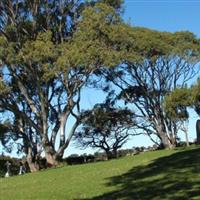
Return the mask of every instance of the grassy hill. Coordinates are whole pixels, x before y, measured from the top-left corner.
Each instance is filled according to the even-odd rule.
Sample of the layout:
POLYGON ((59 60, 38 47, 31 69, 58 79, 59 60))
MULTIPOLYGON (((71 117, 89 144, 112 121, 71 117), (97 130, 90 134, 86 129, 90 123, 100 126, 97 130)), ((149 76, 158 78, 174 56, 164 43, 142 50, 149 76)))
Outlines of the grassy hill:
POLYGON ((187 149, 171 150, 165 150, 145 153, 135 156, 131 156, 115 160, 89 164, 63 167, 48 170, 36 173, 13 177, 5 179, 0 179, 0 200, 152 200, 200 200, 200 147, 195 147, 187 149))

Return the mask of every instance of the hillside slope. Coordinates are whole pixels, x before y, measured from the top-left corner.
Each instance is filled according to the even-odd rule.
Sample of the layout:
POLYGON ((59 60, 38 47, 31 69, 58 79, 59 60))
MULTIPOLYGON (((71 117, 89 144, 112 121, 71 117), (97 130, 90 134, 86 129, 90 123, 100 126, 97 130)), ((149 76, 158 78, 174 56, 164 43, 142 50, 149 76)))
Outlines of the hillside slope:
POLYGON ((96 163, 82 165, 62 167, 25 175, 4 179, 0 179, 0 200, 152 200, 200 200, 200 147, 183 150, 165 150, 145 153, 135 156, 131 156, 121 159, 96 163))

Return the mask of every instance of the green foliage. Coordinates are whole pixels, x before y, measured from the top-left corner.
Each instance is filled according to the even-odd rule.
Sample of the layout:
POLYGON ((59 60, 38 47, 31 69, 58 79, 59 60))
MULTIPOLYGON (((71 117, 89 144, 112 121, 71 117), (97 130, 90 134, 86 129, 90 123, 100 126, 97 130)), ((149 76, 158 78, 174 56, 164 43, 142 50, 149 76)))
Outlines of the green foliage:
POLYGON ((102 0, 98 1, 101 2, 113 7, 116 9, 120 9, 122 6, 124 2, 124 0, 102 0))
POLYGON ((102 106, 103 107, 98 107, 91 111, 91 116, 89 116, 88 121, 88 125, 95 126, 99 129, 103 131, 104 129, 104 127, 108 131, 112 129, 112 127, 117 127, 115 126, 120 125, 125 128, 127 124, 128 125, 133 125, 134 120, 134 114, 131 110, 127 109, 109 108, 104 107, 102 106))
POLYGON ((77 31, 74 35, 72 41, 61 44, 58 48, 58 54, 59 56, 56 62, 56 66, 60 69, 66 71, 71 67, 76 66, 88 68, 94 68, 104 66, 109 67, 115 66, 122 62, 124 58, 125 54, 125 47, 128 43, 131 44, 130 38, 129 36, 127 40, 127 34, 128 26, 122 24, 120 17, 116 14, 115 9, 104 4, 97 4, 93 7, 89 7, 85 9, 79 22, 77 27, 77 31))
POLYGON ((51 62, 52 59, 53 61, 54 55, 54 49, 55 47, 52 41, 52 33, 49 31, 48 31, 44 33, 39 33, 35 41, 27 41, 24 45, 20 53, 20 58, 22 58, 23 62, 27 63, 31 62, 29 63, 41 64, 51 62))
POLYGON ((191 93, 189 89, 185 87, 186 88, 178 88, 170 93, 170 94, 166 96, 164 104, 165 108, 166 111, 169 116, 174 119, 186 119, 189 117, 186 108, 191 105, 192 101, 191 97, 191 93))
POLYGON ((36 39, 34 40, 30 40, 26 42, 25 43, 19 53, 18 56, 19 63, 24 65, 27 67, 34 66, 35 70, 39 73, 37 75, 43 80, 48 81, 50 78, 55 77, 56 72, 58 71, 54 65, 55 62, 57 58, 57 47, 52 41, 52 31, 48 31, 43 33, 39 33, 36 39))
POLYGON ((155 61, 161 57, 179 56, 191 62, 197 62, 197 59, 199 59, 200 54, 200 47, 199 49, 200 40, 196 38, 196 37, 193 33, 189 32, 177 32, 173 33, 165 32, 161 32, 145 28, 137 27, 133 27, 132 30, 132 41, 134 38, 134 43, 132 43, 131 48, 132 48, 131 52, 141 57, 139 58, 141 59, 148 59, 154 61, 155 61))
POLYGON ((120 17, 116 13, 114 9, 104 4, 99 4, 93 7, 85 9, 83 13, 82 20, 79 22, 78 29, 74 36, 74 49, 76 49, 76 53, 74 52, 73 56, 75 60, 80 60, 84 65, 89 66, 93 66, 97 65, 104 66, 114 66, 122 62, 124 58, 125 53, 123 47, 129 42, 126 36, 128 28, 126 25, 122 24, 120 17))
POLYGON ((196 84, 193 84, 191 88, 183 87, 185 88, 178 88, 173 91, 166 96, 164 104, 166 112, 168 113, 171 118, 176 119, 187 119, 189 116, 187 110, 188 107, 194 107, 197 114, 200 114, 200 79, 198 79, 196 84))
POLYGON ((172 35, 171 33, 164 32, 160 32, 152 30, 145 28, 136 27, 134 28, 133 29, 135 41, 135 43, 133 46, 134 50, 144 57, 144 58, 153 59, 156 57, 162 56, 166 55, 170 53, 172 49, 172 47, 169 43, 168 40, 170 40, 172 35))
POLYGON ((5 64, 5 63, 9 65, 10 64, 15 64, 16 62, 16 56, 17 52, 16 47, 16 43, 14 42, 8 42, 6 38, 4 36, 0 36, 0 58, 1 64, 5 64))
POLYGON ((8 94, 10 91, 10 90, 9 86, 6 85, 4 81, 0 79, 0 95, 4 95, 3 96, 8 94))
POLYGON ((196 36, 192 33, 187 31, 185 32, 175 32, 173 36, 173 40, 171 42, 174 47, 174 48, 173 52, 179 55, 184 57, 186 59, 190 60, 190 61, 195 63, 200 57, 200 40, 196 38, 196 36))

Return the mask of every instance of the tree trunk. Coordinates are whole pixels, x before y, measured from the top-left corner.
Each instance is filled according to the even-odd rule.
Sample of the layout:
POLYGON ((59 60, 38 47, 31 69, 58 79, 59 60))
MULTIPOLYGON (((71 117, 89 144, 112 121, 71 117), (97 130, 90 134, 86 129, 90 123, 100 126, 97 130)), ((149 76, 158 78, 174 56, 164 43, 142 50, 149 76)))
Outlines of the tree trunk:
POLYGON ((27 159, 27 161, 30 171, 33 172, 39 171, 39 164, 35 162, 31 162, 33 161, 31 159, 27 159))
POLYGON ((35 155, 31 147, 28 147, 28 151, 27 158, 26 159, 31 172, 35 172, 39 170, 39 163, 37 161, 36 156, 38 155, 35 155))
POLYGON ((177 146, 177 140, 176 136, 172 133, 170 133, 170 138, 169 143, 171 144, 171 148, 173 148, 177 146))
POLYGON ((112 159, 117 158, 117 152, 115 151, 106 151, 107 158, 108 160, 112 159))
POLYGON ((46 146, 45 149, 45 156, 47 163, 47 167, 54 167, 58 165, 59 163, 56 157, 56 152, 55 151, 50 148, 52 147, 46 146))
POLYGON ((167 135, 167 133, 161 132, 163 133, 159 133, 160 138, 161 142, 161 147, 165 149, 171 149, 175 147, 176 146, 174 142, 170 141, 170 140, 167 135))
POLYGON ((188 136, 188 132, 186 130, 185 134, 186 142, 186 146, 189 147, 190 146, 188 136))
POLYGON ((158 137, 160 138, 161 142, 161 147, 165 149, 171 149, 175 147, 176 145, 175 141, 174 143, 175 139, 176 138, 169 138, 167 132, 165 132, 165 129, 161 126, 163 125, 156 125, 157 129, 158 137))
POLYGON ((185 136, 186 146, 189 147, 190 146, 189 141, 188 134, 188 130, 187 126, 183 126, 182 131, 184 132, 185 136))

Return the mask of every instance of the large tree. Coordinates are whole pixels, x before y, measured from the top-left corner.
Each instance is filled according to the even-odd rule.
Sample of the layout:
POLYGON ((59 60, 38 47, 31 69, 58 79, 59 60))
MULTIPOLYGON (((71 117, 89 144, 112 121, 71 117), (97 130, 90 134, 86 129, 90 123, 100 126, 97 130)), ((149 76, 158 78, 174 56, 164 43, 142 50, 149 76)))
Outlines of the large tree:
MULTIPOLYGON (((79 1, 62 1, 6 1, 0 4, 1 13, 0 32, 1 30, 0 43, 1 48, 0 53, 2 86, 6 91, 1 93, 0 104, 3 115, 8 117, 10 121, 6 125, 7 134, 14 134, 18 137, 28 138, 30 144, 36 141, 42 146, 48 163, 52 165, 56 165, 63 155, 77 127, 81 121, 81 111, 80 107, 81 91, 87 82, 90 76, 94 73, 96 69, 102 66, 110 66, 118 64, 122 56, 119 49, 115 44, 106 42, 111 40, 113 34, 120 35, 119 30, 120 30, 121 22, 119 15, 114 8, 110 7, 105 4, 98 4, 92 7, 88 6, 79 19, 80 11, 84 5, 79 1), (66 128, 66 124, 72 117, 75 121, 71 127, 66 128), (16 126, 22 126, 23 130, 14 129, 16 126)), ((23 142, 24 148, 27 149, 27 143, 23 142)), ((30 155, 36 156, 33 152, 38 153, 32 150, 30 155)), ((2 125, 5 126, 5 119, 2 125)))
MULTIPOLYGON (((27 156, 27 161, 34 161, 37 154, 37 143, 41 143, 46 153, 47 159, 49 163, 53 164, 54 160, 50 160, 53 155, 51 148, 54 149, 55 141, 53 141, 56 137, 55 132, 51 138, 52 142, 48 142, 48 130, 50 126, 46 123, 53 123, 54 127, 51 131, 58 131, 59 127, 58 122, 49 118, 50 112, 53 117, 52 111, 48 110, 49 104, 53 106, 51 102, 56 90, 63 89, 57 85, 55 76, 48 80, 45 76, 45 67, 56 61, 53 51, 52 51, 56 44, 59 44, 69 40, 76 28, 77 21, 83 8, 83 4, 79 1, 10 1, 1 1, 0 5, 1 15, 0 29, 1 33, 1 61, 2 67, 1 75, 5 85, 9 88, 9 92, 1 94, 1 107, 3 111, 4 119, 2 124, 5 128, 5 121, 9 121, 6 125, 6 135, 15 140, 19 139, 24 151, 27 156), (5 120, 6 116, 10 119, 5 120)), ((38 167, 29 163, 31 170, 36 171, 38 167)), ((62 103, 59 100, 58 104, 62 103)))
POLYGON ((176 145, 176 141, 178 128, 176 123, 167 116, 163 106, 163 101, 166 94, 178 86, 183 86, 196 75, 197 71, 199 71, 199 41, 191 32, 175 32, 177 33, 160 32, 143 28, 133 27, 128 36, 132 38, 130 43, 127 47, 127 53, 124 57, 122 64, 110 69, 106 69, 102 72, 105 76, 108 83, 113 83, 109 86, 115 85, 113 87, 116 92, 116 99, 123 100, 135 109, 136 109, 136 114, 140 122, 138 125, 138 132, 139 130, 149 136, 150 136, 153 141, 156 142, 152 136, 155 135, 160 139, 161 146, 165 148, 171 148, 176 145))

